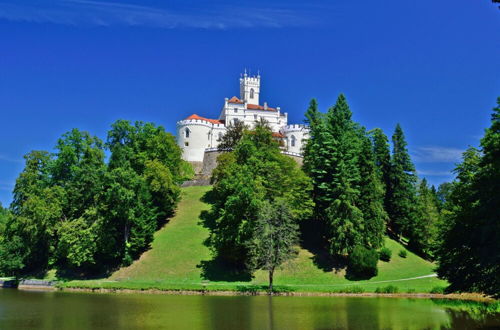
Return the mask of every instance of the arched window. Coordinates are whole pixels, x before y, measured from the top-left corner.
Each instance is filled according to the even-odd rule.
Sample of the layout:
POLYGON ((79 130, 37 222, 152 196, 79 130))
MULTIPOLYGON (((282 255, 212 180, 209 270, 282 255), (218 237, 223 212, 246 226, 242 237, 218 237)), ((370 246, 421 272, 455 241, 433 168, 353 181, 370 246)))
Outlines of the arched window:
POLYGON ((294 147, 295 147, 296 141, 296 139, 294 135, 292 135, 291 138, 291 146, 294 147))
POLYGON ((253 99, 254 97, 254 90, 252 87, 250 90, 250 98, 253 99))
POLYGON ((190 132, 189 128, 185 128, 185 138, 189 138, 190 134, 190 132))
POLYGON ((222 132, 219 132, 218 135, 218 141, 221 141, 222 139, 222 132))

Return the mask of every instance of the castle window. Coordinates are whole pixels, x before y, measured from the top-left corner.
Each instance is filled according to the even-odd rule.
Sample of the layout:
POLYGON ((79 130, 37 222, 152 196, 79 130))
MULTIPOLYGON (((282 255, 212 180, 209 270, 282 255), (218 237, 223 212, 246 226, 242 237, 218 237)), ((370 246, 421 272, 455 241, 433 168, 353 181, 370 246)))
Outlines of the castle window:
POLYGON ((188 138, 189 138, 190 134, 190 132, 189 128, 185 128, 185 137, 188 138))
POLYGON ((258 117, 257 118, 257 114, 254 114, 254 120, 257 121, 258 117))
POLYGON ((185 145, 186 147, 189 146, 189 142, 185 142, 185 145))
POLYGON ((250 98, 253 99, 254 97, 254 90, 252 87, 250 90, 250 98))
POLYGON ((238 111, 238 109, 236 108, 234 108, 234 113, 237 113, 238 111))
POLYGON ((222 133, 220 131, 218 134, 218 141, 221 141, 222 137, 222 133))
POLYGON ((291 146, 294 147, 295 147, 296 141, 296 139, 294 135, 292 135, 291 138, 291 146))
POLYGON ((239 121, 236 117, 234 120, 234 125, 237 125, 239 121))

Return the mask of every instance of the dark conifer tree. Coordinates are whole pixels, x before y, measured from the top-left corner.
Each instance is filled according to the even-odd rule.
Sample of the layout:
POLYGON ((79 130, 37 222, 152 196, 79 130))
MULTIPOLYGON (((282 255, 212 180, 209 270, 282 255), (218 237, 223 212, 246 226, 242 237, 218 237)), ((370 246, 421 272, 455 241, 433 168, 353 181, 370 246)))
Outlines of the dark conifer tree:
POLYGON ((452 290, 481 292, 500 297, 500 251, 499 247, 500 237, 500 214, 498 210, 500 203, 500 96, 497 101, 497 107, 493 110, 491 127, 487 129, 485 135, 481 140, 482 156, 476 149, 470 149, 464 153, 464 161, 456 168, 457 180, 454 184, 446 204, 449 214, 443 227, 442 244, 436 253, 439 264, 438 275, 448 280, 452 290))
POLYGON ((363 238, 363 214, 357 205, 360 194, 358 184, 360 180, 359 163, 359 157, 360 146, 355 124, 351 118, 352 114, 345 97, 342 93, 338 98, 336 104, 328 110, 326 117, 326 124, 328 133, 325 148, 328 152, 325 163, 326 178, 319 186, 325 194, 324 201, 329 204, 322 212, 324 216, 330 253, 340 255, 348 255, 356 245, 362 244, 363 238))
POLYGON ((401 127, 398 123, 392 137, 393 147, 393 152, 391 160, 391 164, 390 183, 387 188, 387 211, 389 218, 389 222, 390 228, 395 235, 406 235, 410 234, 413 225, 415 221, 416 212, 416 191, 415 187, 416 181, 415 167, 411 161, 407 148, 407 144, 401 127))
POLYGON ((372 137, 373 145, 373 149, 375 160, 376 165, 383 185, 384 203, 384 208, 387 209, 388 207, 388 190, 390 186, 391 164, 390 148, 387 136, 384 133, 381 128, 375 128, 370 132, 372 137))
POLYGON ((358 202, 359 207, 363 214, 363 230, 364 246, 377 249, 383 245, 383 238, 385 230, 385 223, 387 219, 387 215, 384 208, 384 187, 380 179, 380 174, 377 168, 371 141, 363 128, 359 128, 359 134, 360 146, 359 161, 358 165, 360 173, 360 180, 358 184, 360 195, 358 202))

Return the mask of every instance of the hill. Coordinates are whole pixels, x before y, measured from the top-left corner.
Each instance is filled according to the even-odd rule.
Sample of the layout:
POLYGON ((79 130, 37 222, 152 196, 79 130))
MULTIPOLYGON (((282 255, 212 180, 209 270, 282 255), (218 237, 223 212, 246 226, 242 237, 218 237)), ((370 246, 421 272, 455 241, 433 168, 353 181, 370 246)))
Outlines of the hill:
MULTIPOLYGON (((210 187, 198 187, 183 187, 182 198, 175 216, 160 230, 156 232, 152 247, 130 266, 120 269, 106 279, 82 281, 71 281, 64 284, 68 287, 90 287, 126 289, 157 289, 198 290, 204 288, 208 290, 240 290, 257 285, 264 285, 268 282, 266 273, 259 271, 252 277, 248 274, 235 273, 212 259, 210 251, 203 241, 208 237, 208 230, 201 225, 199 217, 202 210, 207 210, 210 206, 199 200, 210 187)), ((386 246, 394 252, 390 262, 379 261, 379 275, 368 280, 352 281, 346 279, 344 270, 338 270, 324 258, 303 247, 300 248, 298 257, 279 270, 275 276, 275 284, 296 291, 313 291, 322 292, 343 291, 355 286, 363 287, 367 291, 373 291, 378 287, 393 285, 398 287, 400 292, 428 292, 436 286, 446 286, 446 282, 433 277, 435 265, 408 251, 407 259, 399 257, 398 252, 405 247, 386 237, 386 246)))

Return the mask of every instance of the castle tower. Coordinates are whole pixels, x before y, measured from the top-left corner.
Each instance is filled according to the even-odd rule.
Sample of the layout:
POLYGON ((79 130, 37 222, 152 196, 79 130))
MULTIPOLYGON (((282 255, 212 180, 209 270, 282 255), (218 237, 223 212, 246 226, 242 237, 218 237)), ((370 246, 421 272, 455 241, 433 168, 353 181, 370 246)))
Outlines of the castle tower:
POLYGON ((254 76, 248 76, 245 69, 245 72, 240 79, 240 99, 247 102, 248 104, 259 105, 260 85, 260 75, 254 76))

